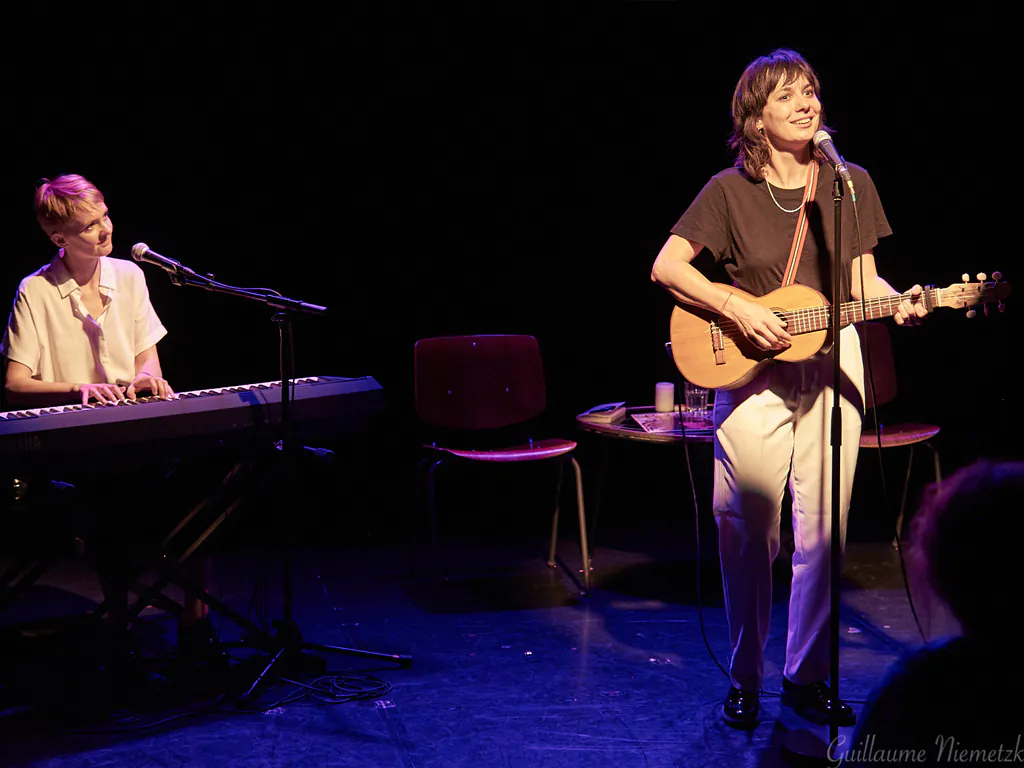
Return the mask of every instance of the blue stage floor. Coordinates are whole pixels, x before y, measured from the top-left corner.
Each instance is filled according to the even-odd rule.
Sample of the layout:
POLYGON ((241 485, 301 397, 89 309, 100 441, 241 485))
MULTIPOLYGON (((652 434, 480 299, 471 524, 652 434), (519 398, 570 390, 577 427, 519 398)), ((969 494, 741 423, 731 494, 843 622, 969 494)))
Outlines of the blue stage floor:
MULTIPOLYGON (((509 523, 468 525, 461 540, 448 536, 438 552, 422 551, 412 575, 407 547, 377 540, 304 546, 293 562, 294 615, 306 641, 414 657, 408 668, 352 654, 326 654, 323 672, 294 670, 296 684, 334 675, 348 688, 338 703, 319 702, 295 684, 274 680, 249 707, 266 711, 241 713, 235 695, 254 681, 262 666, 251 651, 236 650, 228 682, 211 681, 207 697, 176 690, 160 661, 174 651, 175 619, 149 608, 133 632, 150 677, 128 701, 107 702, 104 675, 88 669, 88 654, 68 648, 78 630, 66 628, 59 635, 12 633, 13 625, 43 616, 71 616, 96 603, 100 590, 90 569, 70 554, 0 617, 8 632, 0 734, 2 766, 64 768, 106 766, 353 766, 405 768, 515 766, 717 766, 783 765, 779 740, 800 722, 778 701, 786 624, 788 553, 779 557, 762 721, 751 733, 725 727, 717 713, 729 683, 720 668, 727 660, 727 634, 713 536, 703 536, 699 604, 691 521, 626 521, 621 515, 605 521, 595 543, 593 591, 581 597, 564 571, 546 567, 542 516, 537 536, 517 534, 509 523)), ((903 588, 898 554, 887 541, 851 541, 844 577, 841 622, 841 694, 858 709, 890 663, 921 640, 903 588)), ((259 625, 282 615, 280 562, 266 542, 227 542, 215 557, 211 592, 259 625)), ((579 551, 568 534, 559 547, 561 560, 578 571, 579 551)), ((223 640, 237 640, 241 630, 214 613, 223 640)), ((937 636, 954 631, 947 617, 925 616, 937 636)))

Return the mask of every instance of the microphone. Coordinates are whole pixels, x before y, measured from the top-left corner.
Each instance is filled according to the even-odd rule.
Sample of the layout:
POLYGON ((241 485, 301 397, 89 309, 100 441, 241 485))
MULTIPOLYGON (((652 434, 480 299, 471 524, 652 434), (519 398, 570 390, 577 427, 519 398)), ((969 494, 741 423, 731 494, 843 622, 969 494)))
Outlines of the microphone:
POLYGON ((177 261, 168 257, 163 256, 153 251, 144 242, 139 242, 134 245, 131 250, 131 254, 133 259, 138 262, 146 262, 160 267, 172 273, 183 272, 188 274, 192 273, 192 270, 184 266, 177 261))
POLYGON ((842 157, 838 154, 831 137, 825 130, 819 130, 814 135, 812 140, 816 148, 833 167, 838 174, 847 184, 855 201, 856 195, 851 175, 842 157))

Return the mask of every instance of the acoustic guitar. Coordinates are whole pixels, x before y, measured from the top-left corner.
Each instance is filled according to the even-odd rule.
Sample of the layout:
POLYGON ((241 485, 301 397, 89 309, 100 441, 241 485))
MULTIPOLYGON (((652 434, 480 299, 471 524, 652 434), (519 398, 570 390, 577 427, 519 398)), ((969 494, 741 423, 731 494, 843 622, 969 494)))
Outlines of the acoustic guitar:
MULTIPOLYGON (((773 362, 799 362, 828 352, 832 347, 831 308, 828 299, 816 289, 797 284, 782 287, 761 297, 755 297, 733 286, 721 284, 726 290, 769 309, 782 321, 792 338, 791 347, 781 351, 768 351, 758 348, 745 337, 736 323, 714 312, 688 304, 676 303, 670 319, 670 340, 673 359, 684 379, 696 385, 710 389, 734 389, 750 381, 765 367, 773 362)), ((969 275, 962 275, 964 282, 952 284, 945 288, 925 286, 920 300, 929 312, 941 307, 964 308, 983 303, 986 315, 989 303, 998 301, 999 312, 1005 308, 1002 301, 1010 292, 1010 285, 1002 281, 997 271, 990 282, 983 273, 977 276, 978 282, 967 282, 969 275)), ((910 291, 900 295, 845 302, 839 306, 840 327, 859 322, 892 316, 897 313, 902 300, 910 297, 910 291)), ((967 314, 972 318, 976 311, 972 309, 967 314)))

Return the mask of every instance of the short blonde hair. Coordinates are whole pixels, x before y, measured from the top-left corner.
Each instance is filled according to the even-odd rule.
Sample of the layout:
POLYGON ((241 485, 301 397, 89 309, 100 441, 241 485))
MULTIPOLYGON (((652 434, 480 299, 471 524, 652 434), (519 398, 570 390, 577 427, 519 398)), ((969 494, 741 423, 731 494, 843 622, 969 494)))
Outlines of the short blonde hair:
POLYGON ((79 174, 64 174, 51 181, 44 178, 37 184, 34 199, 37 220, 44 233, 49 237, 74 218, 81 209, 100 205, 104 200, 103 195, 96 186, 79 174))

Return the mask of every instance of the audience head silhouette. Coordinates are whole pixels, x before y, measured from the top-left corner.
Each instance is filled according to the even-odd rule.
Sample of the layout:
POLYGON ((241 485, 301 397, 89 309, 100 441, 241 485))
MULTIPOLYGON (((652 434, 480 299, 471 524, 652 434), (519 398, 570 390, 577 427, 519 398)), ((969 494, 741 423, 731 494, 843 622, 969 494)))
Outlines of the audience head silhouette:
POLYGON ((1005 629, 1005 610, 1015 599, 1020 542, 1024 533, 1024 517, 1020 513, 1020 504, 1024 494, 1024 462, 981 459, 959 470, 941 483, 931 486, 914 520, 912 558, 932 589, 958 620, 965 635, 977 639, 996 638, 1001 627, 1005 629))

